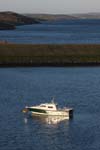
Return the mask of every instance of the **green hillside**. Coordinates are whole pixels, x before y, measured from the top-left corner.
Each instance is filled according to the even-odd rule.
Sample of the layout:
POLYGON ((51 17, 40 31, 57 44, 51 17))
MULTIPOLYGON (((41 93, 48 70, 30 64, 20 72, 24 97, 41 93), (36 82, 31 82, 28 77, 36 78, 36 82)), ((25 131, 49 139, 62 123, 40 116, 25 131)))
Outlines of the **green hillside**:
POLYGON ((99 65, 100 63, 100 45, 94 44, 80 44, 82 45, 76 44, 56 45, 47 45, 49 44, 35 45, 17 44, 1 44, 0 47, 0 65, 12 65, 21 66, 25 65, 42 66, 64 66, 87 65, 99 65))

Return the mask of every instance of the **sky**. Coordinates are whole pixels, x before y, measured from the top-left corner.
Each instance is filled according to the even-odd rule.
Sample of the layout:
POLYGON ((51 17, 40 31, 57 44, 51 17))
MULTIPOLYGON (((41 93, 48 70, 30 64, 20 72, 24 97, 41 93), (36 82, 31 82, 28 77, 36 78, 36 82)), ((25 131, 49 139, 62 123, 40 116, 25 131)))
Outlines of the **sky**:
POLYGON ((42 13, 59 14, 64 14, 81 13, 96 12, 100 12, 100 0, 0 0, 0 11, 12 11, 22 13, 42 13))

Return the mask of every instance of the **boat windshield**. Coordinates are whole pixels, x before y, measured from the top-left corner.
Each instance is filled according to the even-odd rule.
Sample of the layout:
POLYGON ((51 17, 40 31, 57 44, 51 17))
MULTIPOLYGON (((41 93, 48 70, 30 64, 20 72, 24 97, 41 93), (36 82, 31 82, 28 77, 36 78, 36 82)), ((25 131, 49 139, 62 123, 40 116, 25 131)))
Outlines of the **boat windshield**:
POLYGON ((40 107, 46 107, 46 105, 40 105, 40 107))
POLYGON ((48 108, 53 108, 53 106, 48 106, 48 108))

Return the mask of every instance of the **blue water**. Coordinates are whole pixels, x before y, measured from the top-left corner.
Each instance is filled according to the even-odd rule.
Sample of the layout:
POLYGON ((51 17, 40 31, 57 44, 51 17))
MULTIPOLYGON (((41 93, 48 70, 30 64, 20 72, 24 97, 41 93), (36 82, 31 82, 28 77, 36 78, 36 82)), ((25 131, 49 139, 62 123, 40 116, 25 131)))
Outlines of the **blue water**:
POLYGON ((19 43, 36 43, 38 44, 43 43, 54 44, 73 43, 99 43, 100 45, 100 20, 88 20, 85 19, 81 20, 67 20, 48 22, 44 22, 40 24, 36 24, 23 26, 17 26, 16 30, 10 31, 0 31, 0 40, 5 40, 10 42, 19 43))
POLYGON ((72 150, 100 150, 100 67, 84 68, 79 67, 73 68, 59 68, 61 67, 55 68, 33 68, 0 68, 0 150, 67 150, 65 149, 72 150), (34 105, 39 104, 45 102, 49 102, 53 96, 57 97, 56 98, 56 102, 62 107, 67 105, 74 108, 74 118, 71 120, 66 120, 61 122, 57 124, 48 124, 35 119, 25 115, 20 111, 27 105, 34 105))

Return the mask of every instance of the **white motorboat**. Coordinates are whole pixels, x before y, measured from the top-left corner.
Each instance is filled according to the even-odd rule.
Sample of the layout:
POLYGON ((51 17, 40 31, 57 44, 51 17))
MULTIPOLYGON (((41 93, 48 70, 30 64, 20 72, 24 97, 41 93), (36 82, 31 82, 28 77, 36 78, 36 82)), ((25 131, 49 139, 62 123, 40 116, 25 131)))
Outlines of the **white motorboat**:
POLYGON ((50 103, 45 103, 35 106, 27 106, 22 110, 24 114, 25 113, 31 113, 32 116, 56 116, 63 117, 67 119, 74 117, 73 116, 73 108, 69 108, 65 107, 61 109, 62 108, 58 108, 58 105, 53 101, 50 103))

